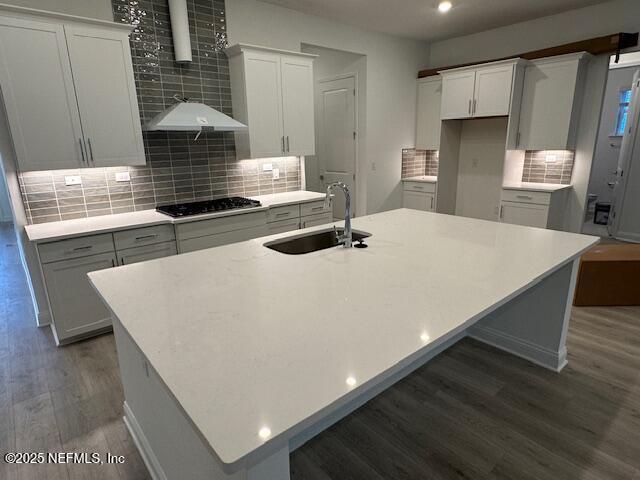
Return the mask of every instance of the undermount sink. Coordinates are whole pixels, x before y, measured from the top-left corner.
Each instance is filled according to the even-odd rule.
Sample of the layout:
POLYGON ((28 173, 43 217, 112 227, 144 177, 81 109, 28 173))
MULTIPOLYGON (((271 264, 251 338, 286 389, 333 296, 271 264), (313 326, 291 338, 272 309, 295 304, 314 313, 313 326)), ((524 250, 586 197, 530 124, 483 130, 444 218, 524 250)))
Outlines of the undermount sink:
MULTIPOLYGON (((330 229, 313 232, 306 234, 293 236, 280 239, 265 243, 264 246, 271 249, 285 254, 294 255, 305 254, 342 245, 336 238, 336 232, 341 236, 344 232, 344 228, 340 228, 334 229, 330 229)), ((372 235, 368 233, 354 230, 352 233, 353 242, 360 242, 364 239, 372 235)))

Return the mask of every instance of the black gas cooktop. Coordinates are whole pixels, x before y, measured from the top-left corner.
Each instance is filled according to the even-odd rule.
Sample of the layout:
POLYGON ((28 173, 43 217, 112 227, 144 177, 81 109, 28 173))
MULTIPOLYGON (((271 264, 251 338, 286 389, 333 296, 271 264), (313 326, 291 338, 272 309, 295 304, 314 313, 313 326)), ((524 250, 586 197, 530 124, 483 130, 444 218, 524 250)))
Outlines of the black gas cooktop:
POLYGON ((226 198, 169 205, 157 206, 155 210, 173 217, 179 217, 231 210, 258 207, 262 205, 259 201, 241 197, 229 197, 226 198))

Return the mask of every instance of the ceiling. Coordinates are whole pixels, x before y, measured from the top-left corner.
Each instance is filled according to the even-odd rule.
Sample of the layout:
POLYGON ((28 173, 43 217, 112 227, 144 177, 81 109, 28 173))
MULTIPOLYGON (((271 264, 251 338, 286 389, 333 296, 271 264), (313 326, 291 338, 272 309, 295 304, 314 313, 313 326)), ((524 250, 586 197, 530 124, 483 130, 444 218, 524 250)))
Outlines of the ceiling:
POLYGON ((437 8, 439 0, 262 0, 269 3, 366 29, 420 40, 431 41, 455 37, 558 13, 598 3, 602 3, 607 0, 452 0, 453 8, 446 14, 441 14, 437 8))

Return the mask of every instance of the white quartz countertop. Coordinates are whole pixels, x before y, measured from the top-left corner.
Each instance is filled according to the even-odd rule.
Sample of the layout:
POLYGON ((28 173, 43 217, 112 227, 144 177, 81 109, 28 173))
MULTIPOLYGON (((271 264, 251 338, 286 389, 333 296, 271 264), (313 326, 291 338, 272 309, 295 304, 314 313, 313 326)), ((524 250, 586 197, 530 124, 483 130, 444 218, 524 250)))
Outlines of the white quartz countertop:
POLYGON ((411 181, 415 182, 432 183, 437 183, 437 176, 433 176, 421 175, 423 176, 418 176, 402 178, 402 181, 411 181))
POLYGON ((503 189, 514 190, 520 190, 542 192, 553 192, 573 188, 573 186, 569 184, 554 184, 544 183, 522 182, 516 183, 507 183, 503 184, 503 189))
POLYGON ((177 218, 173 218, 167 215, 151 210, 101 216, 46 223, 26 226, 25 230, 30 241, 40 243, 55 241, 74 237, 163 224, 172 224, 190 222, 225 216, 236 215, 263 210, 267 208, 297 203, 303 203, 325 199, 325 194, 316 192, 304 191, 295 191, 258 196, 249 197, 258 200, 262 203, 262 207, 235 210, 177 218))
POLYGON ((231 468, 287 441, 311 421, 357 393, 358 388, 369 388, 383 380, 384 374, 453 331, 458 332, 573 259, 598 241, 595 237, 404 209, 353 219, 354 228, 371 233, 367 249, 335 248, 303 255, 285 255, 262 246, 268 240, 290 236, 291 232, 186 254, 89 273, 90 280, 221 461, 231 468), (265 441, 258 432, 265 427, 272 433, 265 441))

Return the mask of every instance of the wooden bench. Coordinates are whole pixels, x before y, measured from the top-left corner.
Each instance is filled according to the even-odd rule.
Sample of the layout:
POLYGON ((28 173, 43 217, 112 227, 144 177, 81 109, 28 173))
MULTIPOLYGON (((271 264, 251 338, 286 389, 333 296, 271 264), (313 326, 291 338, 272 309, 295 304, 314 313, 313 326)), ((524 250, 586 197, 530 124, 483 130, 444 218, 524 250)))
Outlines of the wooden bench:
POLYGON ((574 306, 623 306, 640 305, 640 244, 605 244, 596 246, 582 256, 578 276, 574 301, 574 306))

